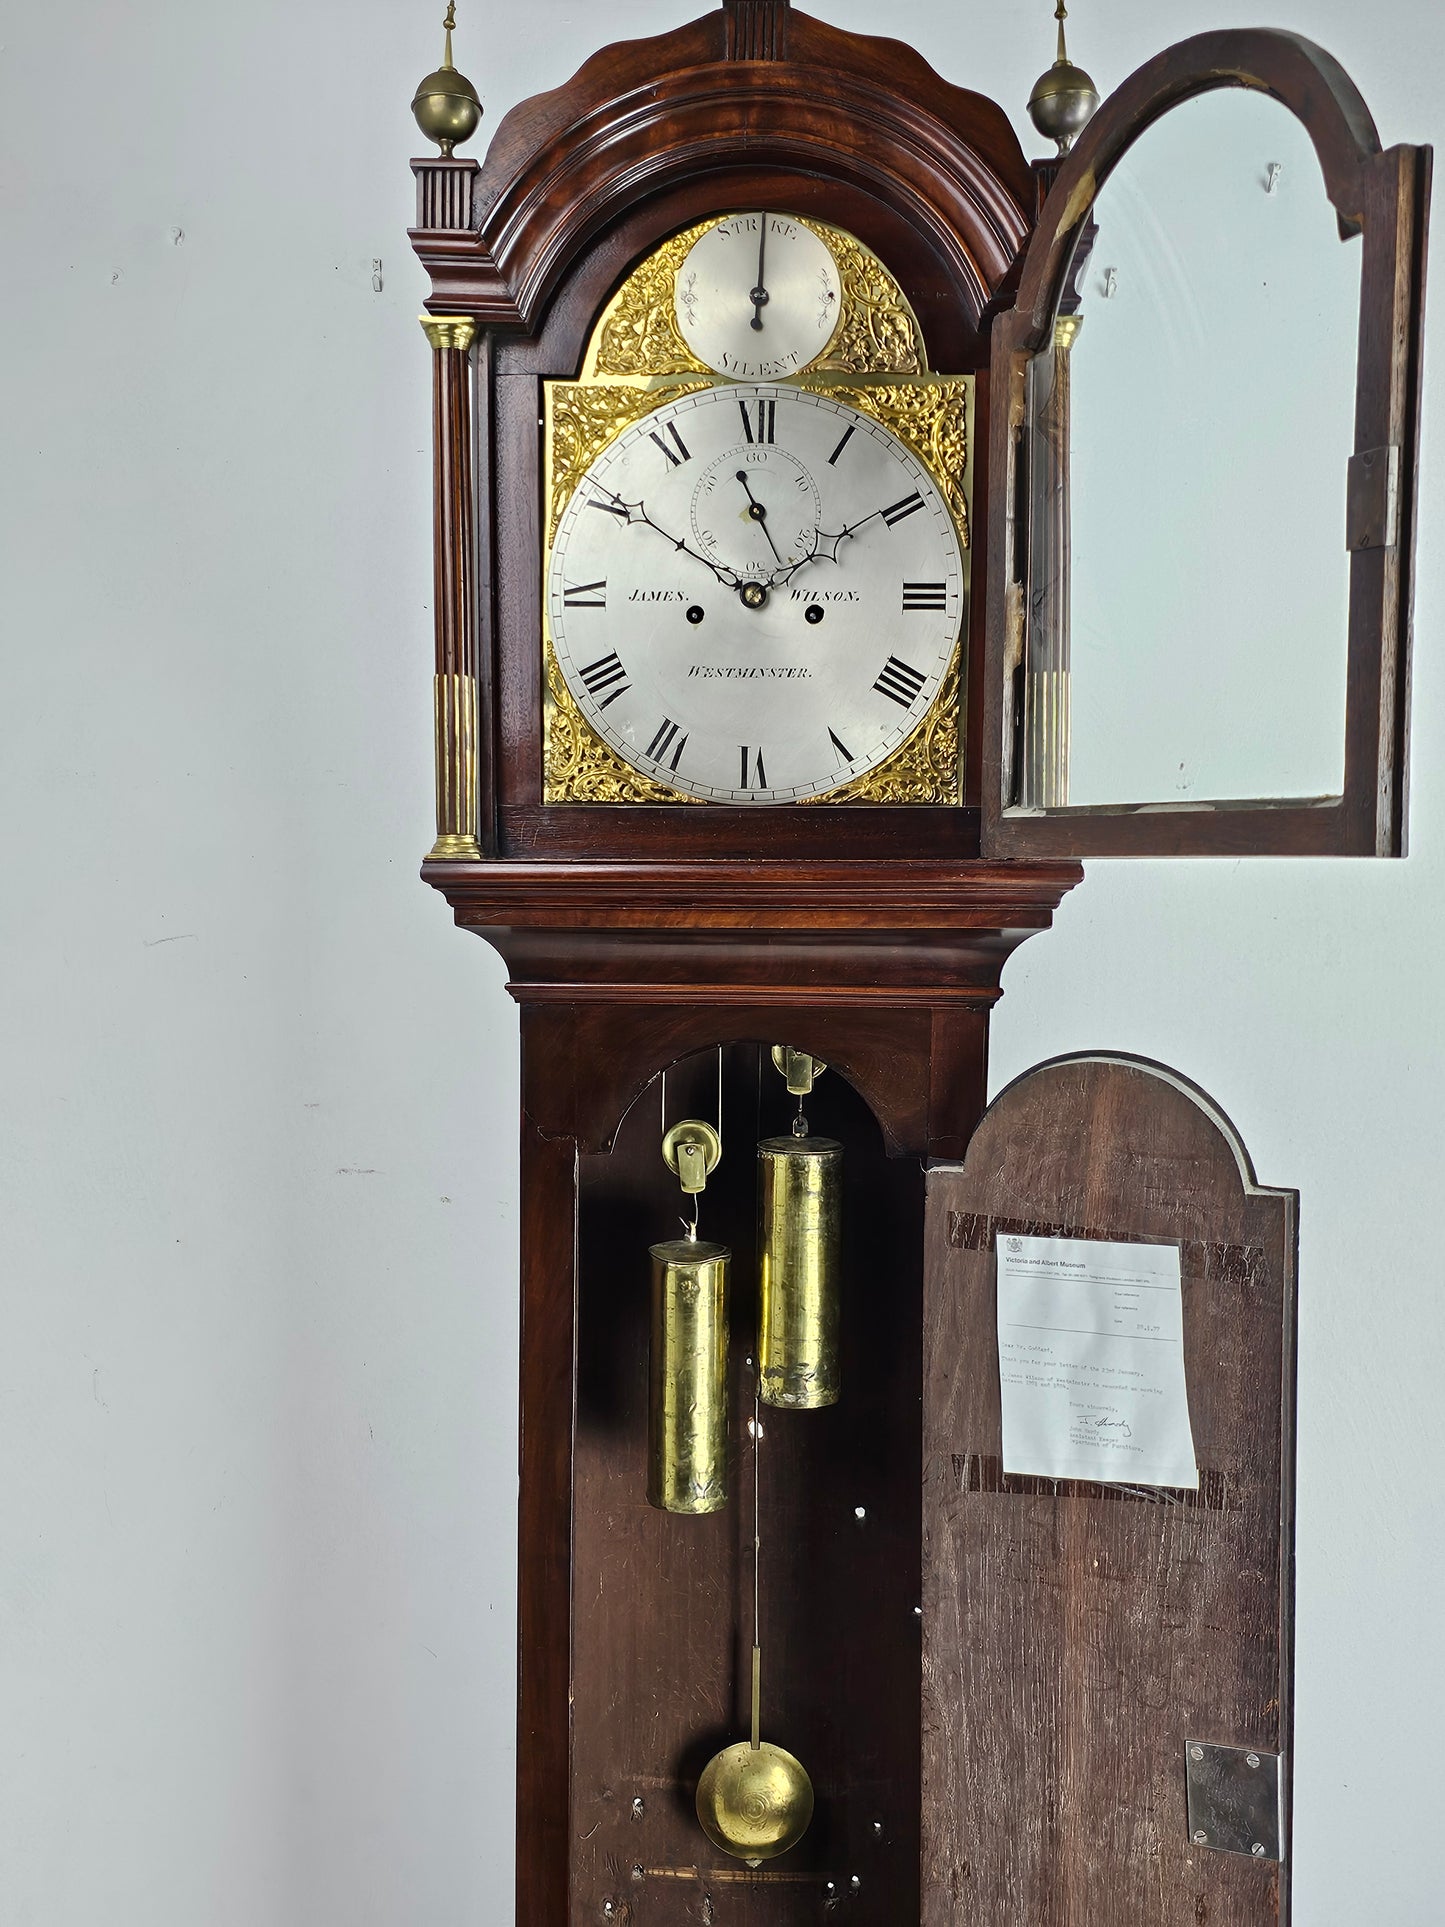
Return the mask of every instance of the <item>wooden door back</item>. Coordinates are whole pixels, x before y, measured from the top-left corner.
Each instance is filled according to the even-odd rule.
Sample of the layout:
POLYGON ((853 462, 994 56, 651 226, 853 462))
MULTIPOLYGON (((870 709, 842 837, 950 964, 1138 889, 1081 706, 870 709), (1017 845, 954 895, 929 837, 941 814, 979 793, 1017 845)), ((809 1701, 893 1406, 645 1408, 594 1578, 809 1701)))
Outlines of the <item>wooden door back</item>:
POLYGON ((1288 1919, 1287 1867, 1264 1855, 1218 1851, 1191 1838, 1185 1766, 1189 1741, 1217 1743, 1267 1760, 1289 1748, 1296 1194, 1259 1188, 1234 1130, 1204 1096, 1170 1072, 1134 1059, 1087 1057, 1046 1063, 1008 1088, 985 1115, 962 1165, 933 1168, 927 1185, 924 1404, 923 1927, 1206 1927, 1272 1927, 1288 1919), (1002 1471, 994 1239, 1017 1234, 1180 1244, 1188 1398, 1201 1479, 1198 1492, 1009 1475, 1002 1471))

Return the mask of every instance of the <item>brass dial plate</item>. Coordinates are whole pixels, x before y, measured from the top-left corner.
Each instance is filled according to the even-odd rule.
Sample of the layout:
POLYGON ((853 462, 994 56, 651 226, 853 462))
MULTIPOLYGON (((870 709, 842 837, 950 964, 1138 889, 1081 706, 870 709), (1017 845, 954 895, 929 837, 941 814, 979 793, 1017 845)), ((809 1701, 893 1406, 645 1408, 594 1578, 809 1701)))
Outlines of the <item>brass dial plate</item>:
MULTIPOLYGON (((807 387, 870 415, 912 449, 937 482, 967 552, 973 457, 974 378, 932 375, 927 367, 921 330, 901 290, 882 262, 853 237, 824 223, 808 222, 829 244, 843 276, 843 313, 826 355, 787 386, 807 387)), ((551 566, 553 537, 568 501, 590 464, 620 435, 665 402, 699 390, 731 386, 692 357, 676 325, 673 290, 676 270, 709 221, 675 235, 629 276, 600 317, 585 356, 580 381, 544 383, 544 584, 551 566)), ((698 800, 653 780, 628 764, 589 727, 561 673, 544 609, 543 638, 544 695, 543 800, 549 804, 698 804, 698 800)), ((966 583, 960 642, 936 699, 912 733, 882 762, 855 779, 807 802, 958 805, 962 792, 961 706, 968 616, 966 583)))

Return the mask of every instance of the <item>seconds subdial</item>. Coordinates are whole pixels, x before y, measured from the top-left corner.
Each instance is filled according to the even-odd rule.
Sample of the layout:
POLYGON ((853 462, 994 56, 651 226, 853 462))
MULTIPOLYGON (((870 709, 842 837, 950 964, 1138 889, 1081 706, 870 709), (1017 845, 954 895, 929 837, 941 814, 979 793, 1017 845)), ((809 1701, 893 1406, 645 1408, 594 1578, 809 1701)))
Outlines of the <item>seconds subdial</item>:
POLYGON ((794 454, 775 446, 758 447, 745 444, 726 450, 709 464, 694 490, 691 507, 692 538, 702 553, 743 580, 771 581, 779 569, 794 565, 811 553, 822 514, 822 498, 815 478, 794 454))

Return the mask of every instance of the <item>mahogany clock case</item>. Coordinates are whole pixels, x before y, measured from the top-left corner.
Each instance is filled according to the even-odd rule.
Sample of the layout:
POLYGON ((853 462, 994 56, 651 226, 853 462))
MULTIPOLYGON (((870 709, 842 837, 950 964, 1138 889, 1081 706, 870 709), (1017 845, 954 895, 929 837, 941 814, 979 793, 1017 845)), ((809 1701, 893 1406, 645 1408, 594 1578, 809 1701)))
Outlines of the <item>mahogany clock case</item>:
MULTIPOLYGON (((1187 1626, 1190 1693, 1240 1673, 1229 1743, 1287 1743, 1291 1221, 1282 1204, 1241 1227, 1243 1154, 1133 1072, 1088 1073, 1071 1091, 1069 1140, 1034 1158, 1050 1108, 1019 1098, 984 1145, 1014 1147, 1028 1205, 1014 1214, 992 1167, 924 1174, 967 1157, 986 1104, 988 1017, 1010 952, 1048 922, 1090 851, 1394 852, 1402 849, 1410 578, 1428 150, 1382 149, 1362 101, 1332 61, 1288 34, 1208 34, 1163 54, 1105 105, 1070 160, 1030 166, 1001 108, 942 80, 900 43, 839 32, 774 0, 734 0, 671 34, 611 47, 501 122, 485 160, 418 160, 416 251, 432 278, 436 516, 438 845, 422 874, 505 958, 522 1017, 522 1371, 517 1919, 527 1927, 696 1919, 774 1927, 844 1909, 863 1926, 957 1919, 970 1875, 960 1788, 981 1799, 980 1762, 997 1759, 978 1918, 1066 1923, 1086 1901, 1131 1927, 1219 1918, 1278 1923, 1288 1912, 1287 1878, 1260 1867, 1198 1873, 1181 1840, 1181 1759, 1155 1746, 1142 1799, 1170 1841, 1170 1911, 1151 1915, 1147 1828, 1117 1853, 1112 1828, 1129 1774, 1116 1760, 1059 1813, 1056 1770, 1077 1735, 1075 1611, 1108 1614, 1084 1551, 1175 1541, 1223 1563, 1236 1528, 1264 1560, 1243 1616, 1187 1626), (671 234, 743 207, 812 216, 856 235, 887 265, 920 319, 933 368, 978 379, 963 806, 560 805, 542 802, 542 384, 576 378, 597 317, 628 274, 671 234), (1221 84, 1265 89, 1306 123, 1339 217, 1364 229, 1357 456, 1392 448, 1400 492, 1353 560, 1345 794, 1338 806, 1019 812, 1012 807, 1010 694, 1032 533, 1022 509, 1019 371, 1051 326, 1066 263, 1100 181, 1131 139, 1174 102, 1221 84), (819 1764, 818 1831, 766 1878, 715 1864, 687 1810, 687 1787, 710 1747, 741 1736, 742 1508, 699 1521, 650 1514, 645 1504, 642 1307, 647 1243, 671 1232, 678 1197, 659 1160, 658 1073, 669 1070, 668 1116, 707 1115, 721 1046, 730 1153, 705 1203, 704 1230, 740 1254, 735 1350, 745 1350, 753 1215, 750 1135, 778 1129, 764 1047, 784 1042, 829 1062, 814 1121, 849 1147, 845 1400, 835 1413, 779 1415, 765 1477, 765 1625, 779 1741, 819 1764), (987 1382, 987 1248, 953 1242, 953 1217, 973 1212, 1099 1229, 1267 1245, 1253 1367, 1233 1354, 1218 1408, 1254 1410, 1248 1503, 1173 1511, 1014 1488, 997 1472, 987 1382), (1003 1649, 1051 1584, 1050 1535, 1067 1540, 1069 1587, 1028 1675, 1060 1693, 1041 1752, 1018 1733, 986 1756, 929 1692, 962 1681, 965 1721, 1020 1720, 1003 1649), (974 1667, 967 1614, 920 1633, 914 1607, 939 1598, 952 1570, 971 1573, 992 1630, 974 1667), (1159 1202, 1171 1185, 1170 1131, 1211 1182, 1172 1216, 1159 1202), (1129 1174, 1147 1166, 1152 1215, 1134 1222, 1129 1174), (1018 1805, 1032 1855, 1020 1885, 1024 1835, 998 1823, 1018 1805), (924 1491, 924 1439, 942 1454, 924 1491)), ((1174 1643, 1143 1658, 1172 1679, 1174 1643)), ((1161 1582, 1161 1614, 1186 1609, 1161 1582)))

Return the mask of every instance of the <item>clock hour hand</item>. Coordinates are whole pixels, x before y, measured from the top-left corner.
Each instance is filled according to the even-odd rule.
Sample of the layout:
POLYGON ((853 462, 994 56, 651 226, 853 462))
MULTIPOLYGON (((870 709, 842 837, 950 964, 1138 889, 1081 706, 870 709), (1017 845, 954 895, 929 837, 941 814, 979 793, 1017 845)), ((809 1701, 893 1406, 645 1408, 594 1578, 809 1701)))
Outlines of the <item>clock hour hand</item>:
POLYGON ((710 570, 717 580, 730 588, 737 588, 741 579, 735 572, 722 567, 681 539, 676 538, 651 518, 642 502, 628 503, 613 491, 602 487, 600 493, 608 499, 593 504, 615 515, 627 525, 643 525, 652 529, 670 543, 676 551, 688 555, 710 570))
POLYGON ((738 470, 735 479, 742 485, 747 496, 749 505, 748 517, 759 524, 779 566, 786 567, 767 524, 767 509, 753 494, 746 471, 738 470))
POLYGON ((762 331, 764 325, 761 310, 769 302, 769 295, 764 282, 767 215, 764 210, 760 215, 760 236, 756 283, 749 296, 754 308, 754 313, 750 324, 753 330, 762 331))

